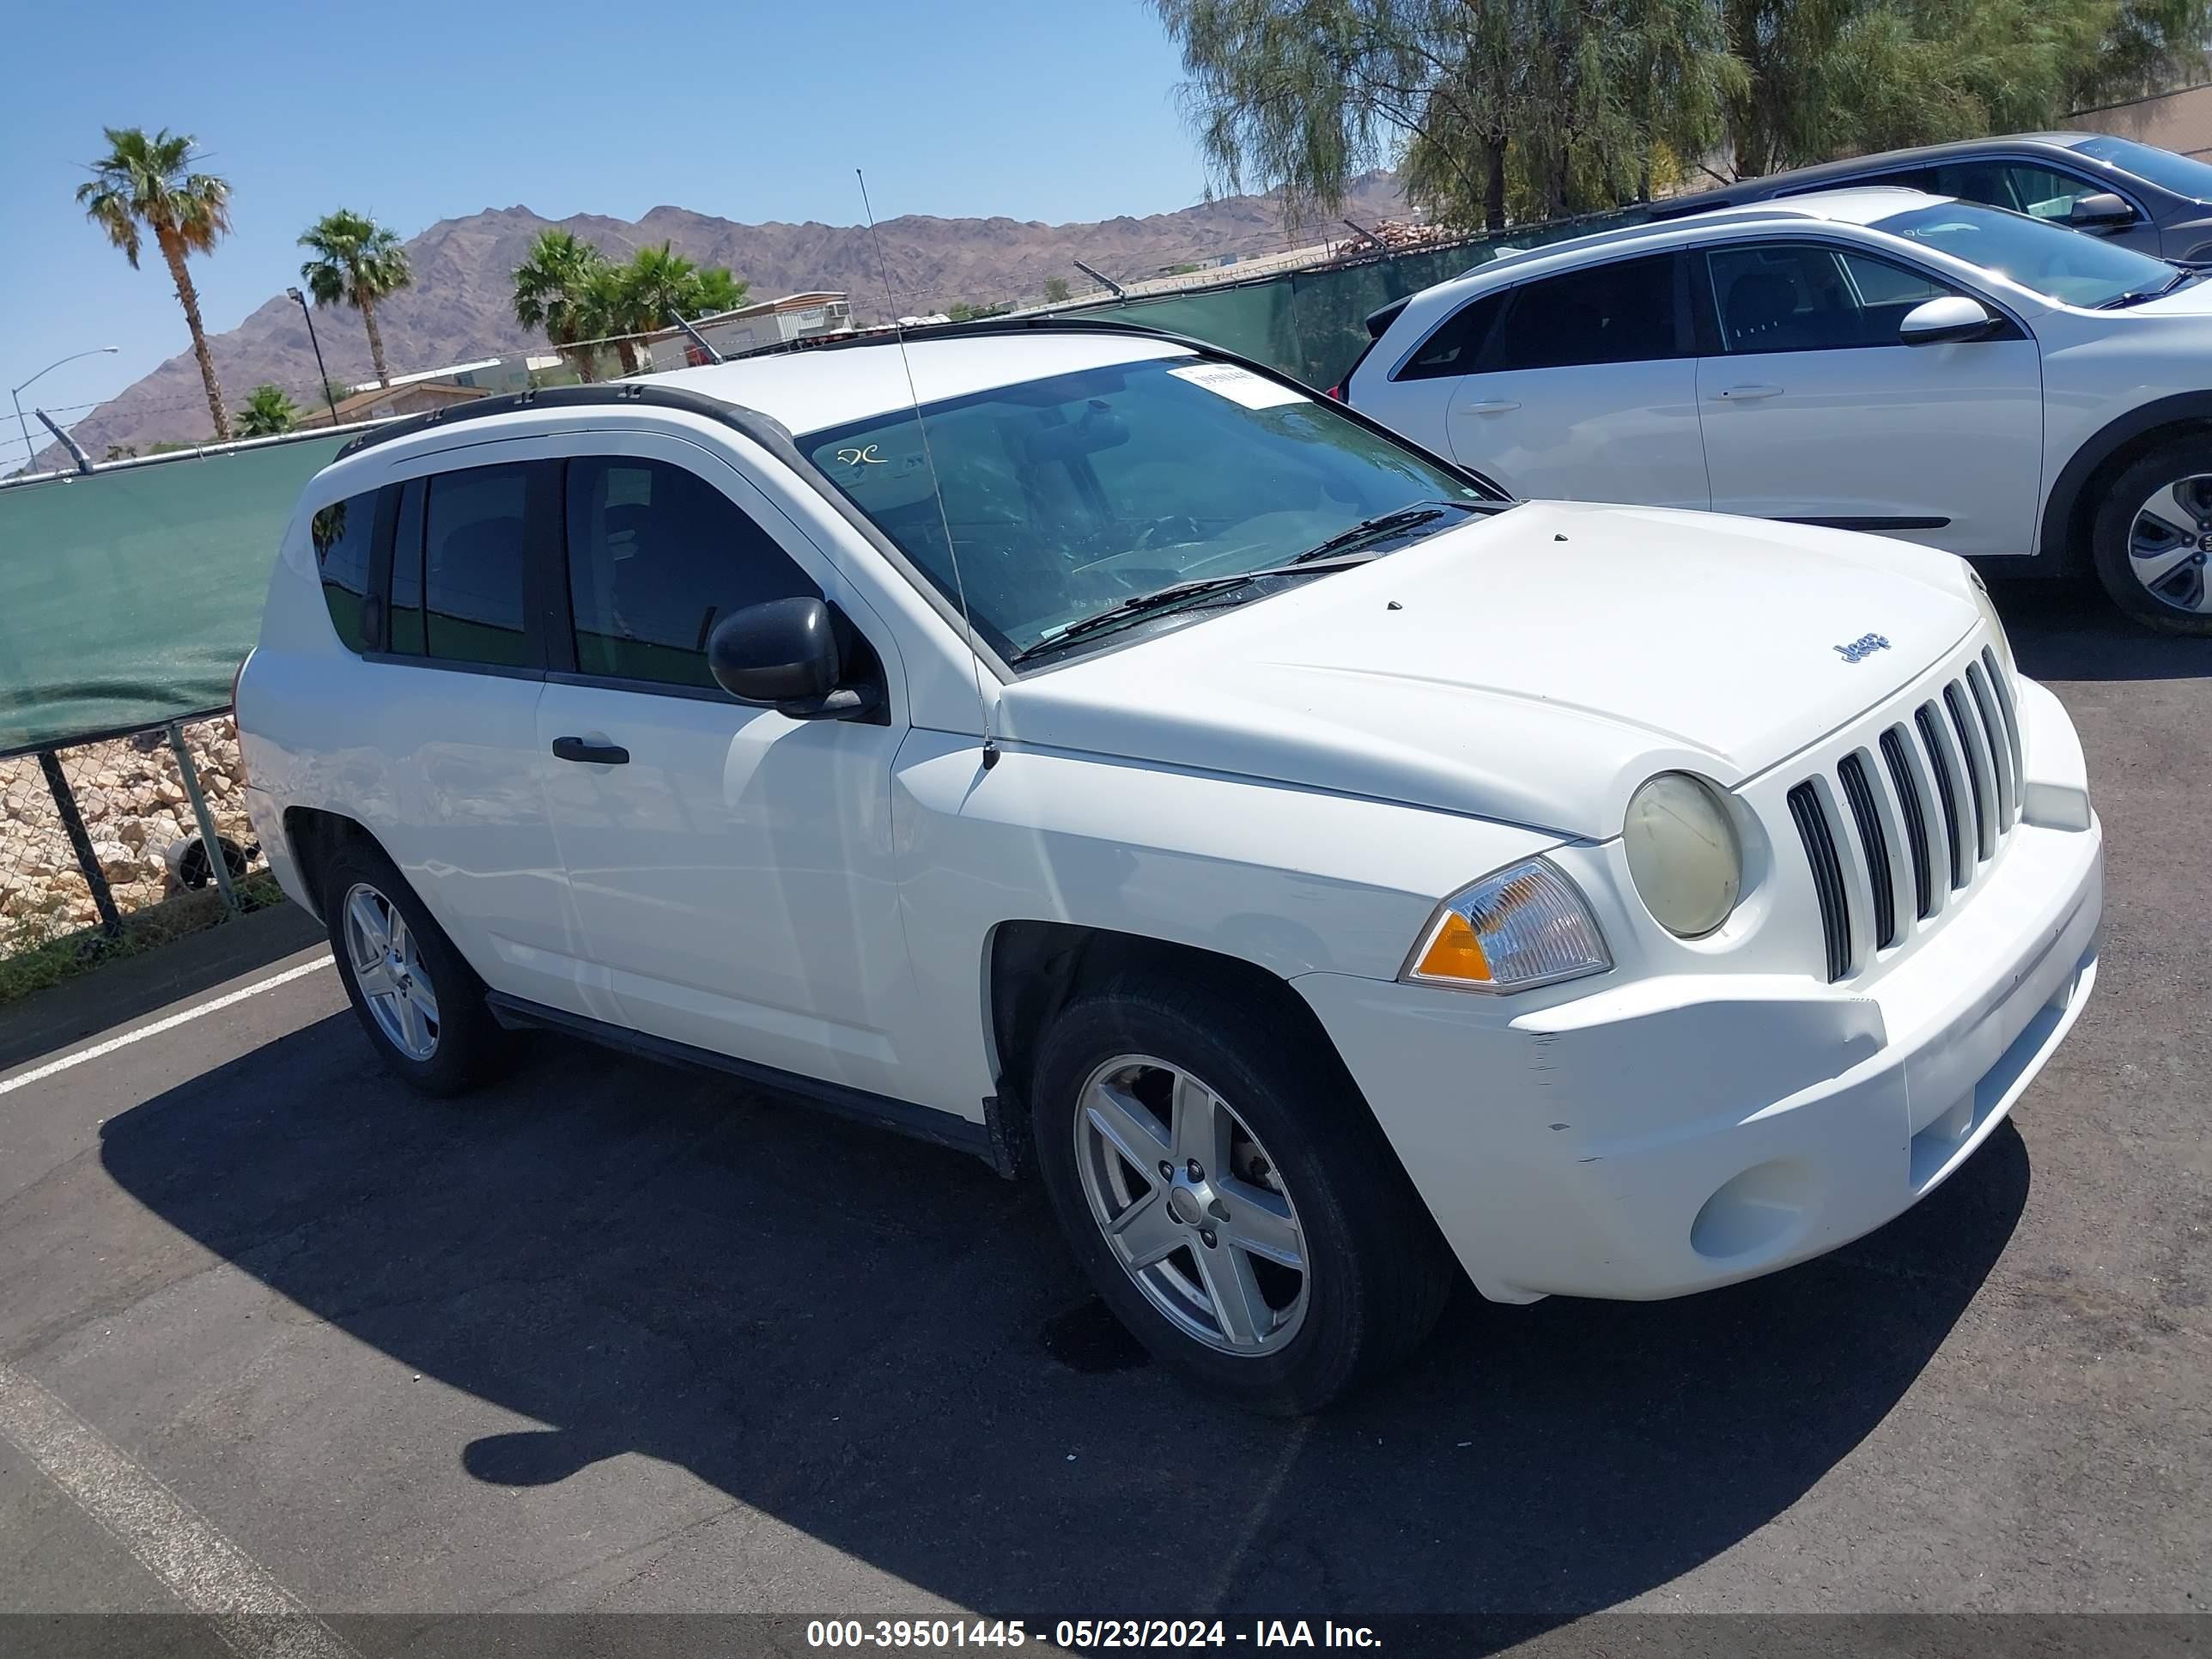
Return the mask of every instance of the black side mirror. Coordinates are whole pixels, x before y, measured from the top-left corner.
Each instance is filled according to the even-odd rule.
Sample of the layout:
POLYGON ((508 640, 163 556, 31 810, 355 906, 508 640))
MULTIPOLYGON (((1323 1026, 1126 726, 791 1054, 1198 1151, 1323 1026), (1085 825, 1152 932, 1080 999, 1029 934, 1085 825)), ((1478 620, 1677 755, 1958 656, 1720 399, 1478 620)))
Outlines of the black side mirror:
POLYGON ((817 598, 793 598, 759 603, 732 613, 714 624, 707 641, 708 665, 716 682, 738 702, 771 708, 794 720, 852 719, 872 713, 880 701, 880 688, 872 685, 844 686, 846 626, 833 608, 817 598))
POLYGON ((2117 229, 2135 222, 2136 216, 2134 208, 2121 196, 2113 192, 2097 192, 2076 198, 2071 203, 2067 221, 2069 227, 2078 229, 2103 230, 2117 229))

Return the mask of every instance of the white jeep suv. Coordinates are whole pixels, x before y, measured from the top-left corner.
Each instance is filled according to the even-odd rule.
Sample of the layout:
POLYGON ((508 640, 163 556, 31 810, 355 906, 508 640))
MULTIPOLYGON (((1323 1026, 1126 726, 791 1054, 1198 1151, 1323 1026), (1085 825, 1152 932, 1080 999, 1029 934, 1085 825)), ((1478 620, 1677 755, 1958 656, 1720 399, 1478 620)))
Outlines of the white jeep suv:
POLYGON ((1119 1316, 1187 1376, 1262 1408, 1312 1409, 1410 1351, 1436 1317, 1457 1261, 1490 1297, 1665 1297, 1778 1269, 1875 1228, 1944 1181, 2004 1117, 2084 1005, 2100 910, 2100 839, 2075 732, 2055 698, 2015 672, 2002 628, 1964 563, 1863 535, 1650 510, 1514 502, 1340 406, 1207 348, 1121 328, 997 324, 484 402, 364 435, 311 483, 287 536, 237 697, 254 820, 287 892, 322 915, 368 1038, 401 1078, 441 1094, 489 1076, 514 1027, 550 1027, 774 1085, 1042 1179, 1080 1263, 1119 1316))
POLYGON ((1517 495, 1686 507, 1888 533, 1983 561, 1990 574, 2065 575, 2092 566, 2117 605, 2139 621, 2171 632, 2212 634, 2212 287, 2198 272, 2027 216, 1902 189, 1866 188, 1768 202, 1611 232, 1498 258, 1370 319, 1379 336, 1346 379, 1342 396, 1400 431, 1496 478, 1517 495))

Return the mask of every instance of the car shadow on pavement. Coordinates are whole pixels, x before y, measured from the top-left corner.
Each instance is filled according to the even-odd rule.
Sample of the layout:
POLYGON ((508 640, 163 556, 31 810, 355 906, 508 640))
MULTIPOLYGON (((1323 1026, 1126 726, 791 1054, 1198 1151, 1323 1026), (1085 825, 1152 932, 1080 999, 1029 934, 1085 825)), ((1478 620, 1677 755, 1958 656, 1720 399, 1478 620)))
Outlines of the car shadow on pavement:
POLYGON ((2021 671, 2034 679, 2051 681, 2114 681, 2188 678, 2212 675, 2212 640, 2158 634, 2124 616, 2094 583, 2085 579, 1993 582, 1990 586, 2021 671))
MULTIPOLYGON (((103 1126, 104 1168, 151 1212, 319 1318, 412 1370, 550 1425, 413 1450, 460 1479, 547 1489, 599 1460, 638 1452, 686 1468, 734 1498, 920 1588, 986 1614, 1488 1612, 1558 1620, 1617 1604, 1708 1560, 1790 1507, 1894 1409, 1981 1285, 2021 1216, 2031 1178, 2025 1144, 2008 1125, 1928 1203, 1867 1241, 1784 1275, 1673 1304, 1489 1306, 1466 1291, 1412 1367, 1328 1416, 1294 1423, 1253 1418, 1191 1396, 1156 1365, 1119 1364, 1110 1334, 1079 1346, 1095 1363, 1064 1364, 1087 1298, 1035 1188, 1003 1182, 972 1159, 853 1126, 732 1085, 549 1040, 496 1090, 454 1103, 421 1101, 382 1075, 349 1015, 335 1015, 167 1091, 103 1126)), ((387 1374, 365 1355, 362 1389, 387 1374)))

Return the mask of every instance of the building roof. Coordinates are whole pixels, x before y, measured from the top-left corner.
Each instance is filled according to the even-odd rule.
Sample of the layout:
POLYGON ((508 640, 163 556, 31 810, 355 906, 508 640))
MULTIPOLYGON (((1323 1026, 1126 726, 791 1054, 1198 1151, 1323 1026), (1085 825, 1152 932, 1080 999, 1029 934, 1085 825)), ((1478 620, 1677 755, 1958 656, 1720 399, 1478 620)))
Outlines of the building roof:
MULTIPOLYGON (((848 295, 842 292, 816 292, 794 295, 755 302, 732 310, 706 314, 687 319, 693 329, 704 332, 790 311, 810 309, 831 304, 848 304, 848 295)), ((690 337, 681 325, 673 325, 631 337, 648 346, 690 337)))
MULTIPOLYGON (((371 415, 380 404, 407 404, 395 412, 420 413, 432 407, 471 401, 488 395, 484 388, 463 386, 447 382, 415 380, 362 391, 338 400, 336 406, 336 421, 340 424, 371 415)), ((295 425, 301 427, 331 425, 332 415, 328 404, 318 403, 314 407, 302 407, 295 425)))

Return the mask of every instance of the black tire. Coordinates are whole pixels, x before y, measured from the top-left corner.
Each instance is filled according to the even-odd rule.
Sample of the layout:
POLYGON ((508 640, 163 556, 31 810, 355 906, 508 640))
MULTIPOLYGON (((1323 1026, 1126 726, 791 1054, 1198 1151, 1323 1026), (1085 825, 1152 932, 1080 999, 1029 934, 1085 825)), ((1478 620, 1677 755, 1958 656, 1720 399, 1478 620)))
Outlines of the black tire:
MULTIPOLYGON (((1039 1171, 1074 1255, 1105 1302, 1158 1359, 1200 1388, 1249 1408, 1283 1416, 1317 1411, 1405 1360, 1430 1333, 1455 1281, 1456 1271, 1427 1212, 1340 1060, 1292 1009, 1182 975, 1129 974, 1073 1001, 1051 1024, 1038 1050, 1033 1081, 1033 1122, 1039 1171), (1281 1346, 1267 1352, 1227 1352, 1197 1338, 1156 1305, 1108 1242, 1086 1189, 1077 1126, 1085 1120, 1084 1091, 1098 1069, 1130 1054, 1152 1056, 1202 1081, 1264 1150, 1301 1230, 1305 1267, 1303 1313, 1281 1346)), ((1198 1267, 1194 1239, 1185 1259, 1198 1267)))
POLYGON ((372 843, 357 836, 338 845, 321 872, 323 911, 339 975, 357 1017, 384 1063, 395 1075, 423 1094, 441 1097, 458 1096, 491 1080, 512 1057, 510 1036, 494 1020, 485 999, 485 987, 387 857, 372 843), (398 912, 413 939, 439 1013, 432 1050, 426 1059, 411 1056, 388 1035, 363 994, 347 938, 346 906, 356 888, 370 887, 398 912))
MULTIPOLYGON (((2212 611, 2192 611, 2163 602, 2138 579, 2130 543, 2136 514, 2157 490, 2184 479, 2212 477, 2212 434, 2179 436, 2159 447, 2124 471, 2106 492, 2093 521, 2092 551, 2096 574, 2114 604, 2134 621, 2161 633, 2197 636, 2212 635, 2212 611)), ((2194 571, 2197 592, 2212 578, 2212 565, 2198 565, 2194 571)), ((2202 535, 2212 524, 2201 523, 2185 527, 2202 535)), ((2206 487, 2203 499, 2212 505, 2212 486, 2206 487)))

